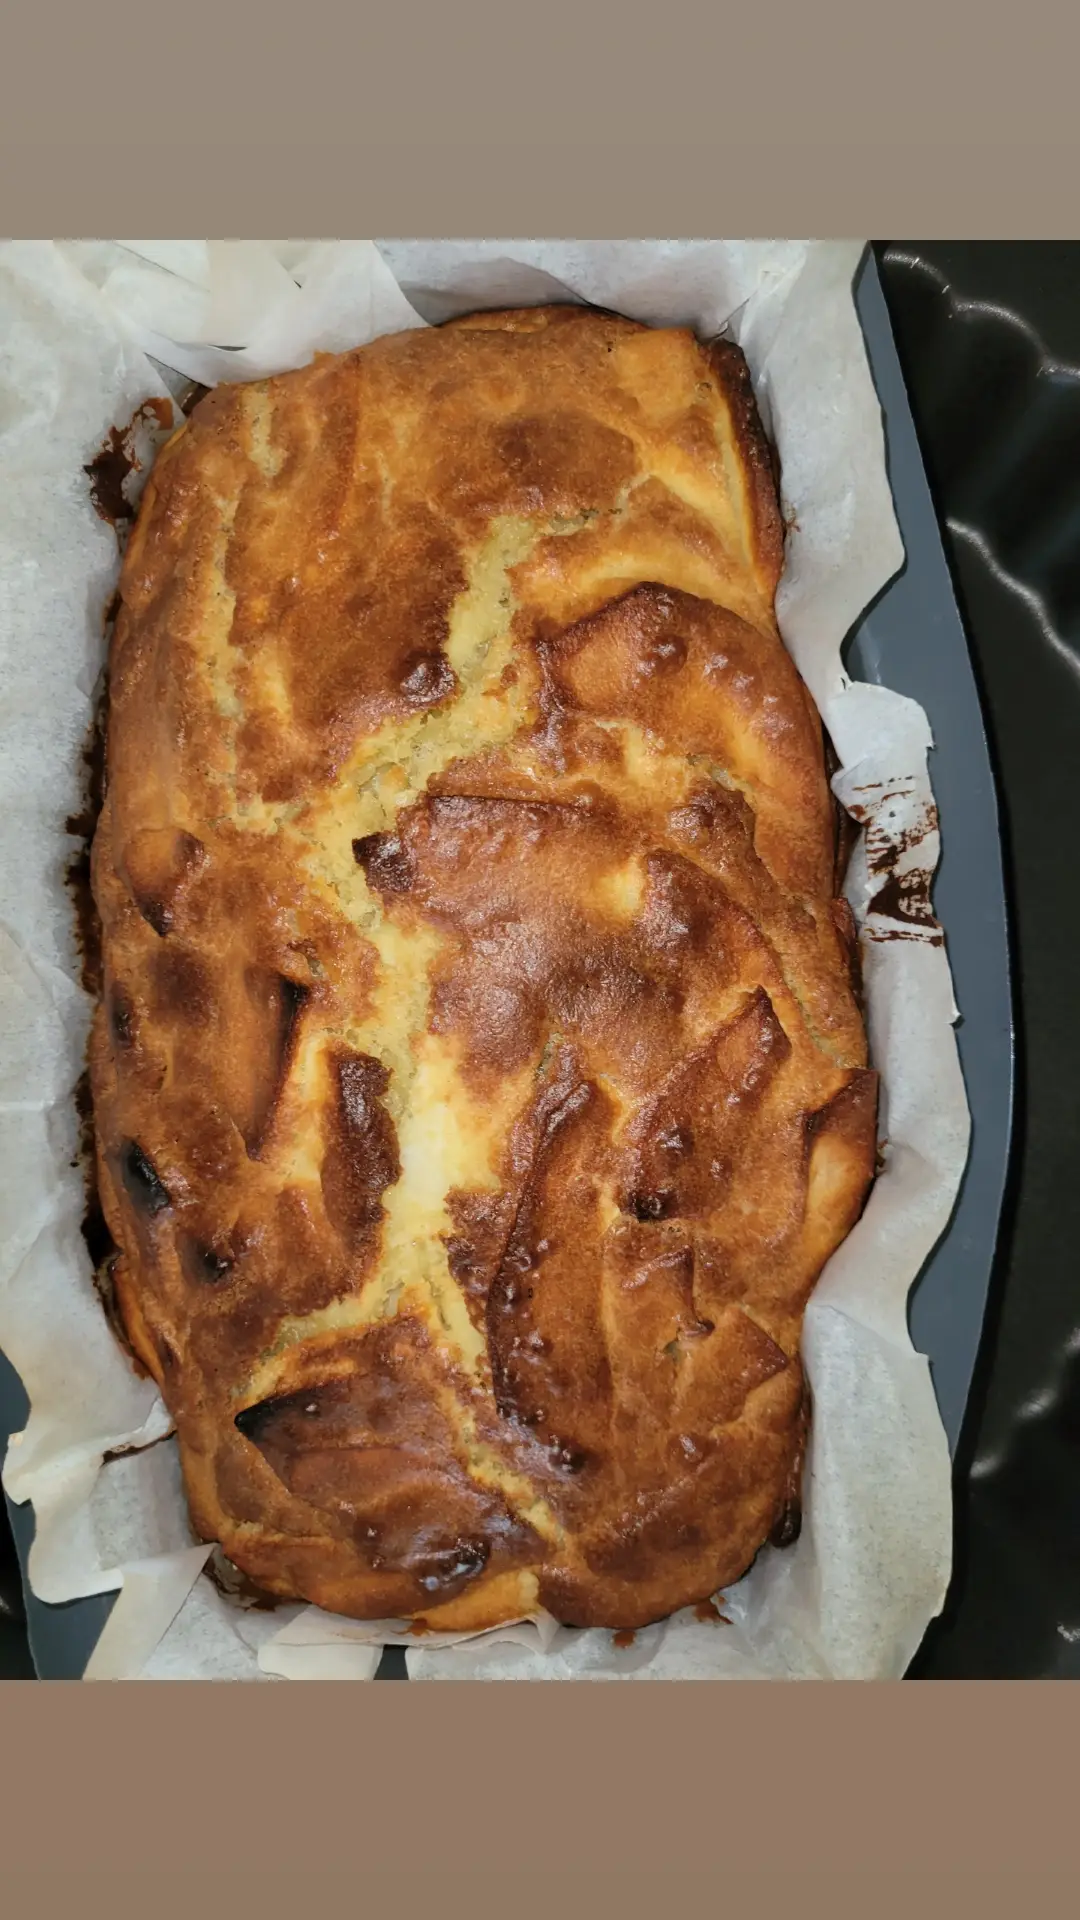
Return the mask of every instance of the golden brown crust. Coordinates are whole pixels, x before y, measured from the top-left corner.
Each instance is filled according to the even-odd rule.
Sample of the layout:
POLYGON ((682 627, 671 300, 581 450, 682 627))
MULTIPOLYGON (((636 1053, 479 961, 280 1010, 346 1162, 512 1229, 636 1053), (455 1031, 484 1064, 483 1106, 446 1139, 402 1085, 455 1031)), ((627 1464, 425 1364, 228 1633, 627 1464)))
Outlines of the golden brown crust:
POLYGON ((435 1627, 480 1628, 542 1604, 568 1622, 631 1628, 706 1597, 741 1574, 793 1503, 807 1411, 798 1349, 804 1307, 822 1265, 856 1219, 874 1166, 876 1090, 849 973, 850 928, 832 899, 834 840, 819 721, 774 623, 783 534, 767 448, 738 350, 576 309, 536 309, 399 335, 271 381, 211 393, 157 461, 127 553, 111 661, 107 792, 92 856, 105 965, 91 1060, 103 1211, 119 1248, 114 1288, 129 1337, 174 1413, 194 1524, 262 1587, 360 1617, 409 1616, 435 1627))

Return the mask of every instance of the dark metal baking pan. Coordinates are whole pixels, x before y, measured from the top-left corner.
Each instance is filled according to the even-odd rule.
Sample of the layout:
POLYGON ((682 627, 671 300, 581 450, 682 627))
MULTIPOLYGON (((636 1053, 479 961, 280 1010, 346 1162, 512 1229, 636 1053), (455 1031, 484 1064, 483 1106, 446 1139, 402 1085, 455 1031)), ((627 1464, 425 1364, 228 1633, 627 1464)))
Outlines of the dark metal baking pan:
POLYGON ((911 1670, 914 1678, 1080 1678, 1080 1058, 1080 910, 1073 881, 1080 831, 1080 243, 953 243, 883 244, 879 261, 929 473, 968 626, 999 788, 1017 993, 1017 1071, 1014 1164, 1000 1230, 984 1342, 956 1461, 956 1566, 950 1599, 911 1670))
MULTIPOLYGON (((906 553, 905 569, 880 598, 848 643, 847 666, 856 677, 885 684, 918 700, 927 711, 936 743, 930 767, 941 814, 943 855, 935 892, 938 914, 945 927, 962 1020, 957 1036, 974 1122, 970 1163, 949 1229, 929 1261, 912 1296, 911 1323, 915 1344, 930 1356, 934 1382, 951 1448, 956 1448, 978 1350, 1008 1158, 1012 1092, 1012 1030, 1006 921, 996 800, 979 698, 874 257, 869 255, 860 278, 858 300, 875 380, 885 415, 889 467, 906 553)), ((27 1596, 28 1636, 41 1677, 79 1676, 112 1602, 108 1595, 54 1609, 27 1596)), ((25 1418, 25 1401, 16 1378, 0 1360, 0 1433, 16 1430, 25 1418)), ((14 1510, 10 1516, 23 1565, 34 1524, 28 1510, 14 1510)), ((401 1654, 387 1656, 380 1674, 401 1677, 401 1654)))

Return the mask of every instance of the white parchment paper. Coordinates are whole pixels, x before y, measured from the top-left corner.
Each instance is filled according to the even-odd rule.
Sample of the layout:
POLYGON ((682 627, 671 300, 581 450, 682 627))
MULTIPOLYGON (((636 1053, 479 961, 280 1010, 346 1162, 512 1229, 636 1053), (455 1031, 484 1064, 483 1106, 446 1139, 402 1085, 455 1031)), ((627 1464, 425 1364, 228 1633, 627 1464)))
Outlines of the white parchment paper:
POLYGON ((926 1364, 907 1337, 906 1298, 920 1267, 948 1221, 966 1159, 970 1125, 952 1028, 956 1013, 942 936, 925 913, 938 847, 923 711, 889 690, 850 683, 840 660, 843 639, 904 559, 885 470, 882 424, 851 292, 862 244, 798 242, 103 242, 5 242, 0 248, 0 1344, 26 1384, 31 1416, 9 1449, 4 1486, 36 1513, 29 1581, 46 1602, 120 1589, 87 1678, 371 1678, 384 1644, 404 1643, 411 1678, 899 1678, 944 1598, 950 1567, 950 1463, 926 1364), (116 535, 93 511, 84 466, 147 399, 179 394, 185 380, 253 379, 390 332, 477 308, 567 299, 588 301, 654 324, 690 324, 705 336, 727 329, 747 353, 762 414, 780 452, 789 542, 777 608, 783 635, 817 701, 841 761, 835 791, 867 828, 848 881, 861 933, 872 1057, 882 1076, 883 1167, 861 1222, 830 1263, 807 1310, 804 1349, 814 1408, 801 1538, 792 1549, 766 1549, 709 1620, 683 1614, 617 1647, 610 1633, 563 1630, 546 1616, 465 1640, 413 1635, 400 1623, 353 1623, 299 1605, 261 1612, 226 1596, 204 1574, 210 1550, 192 1540, 168 1417, 153 1386, 134 1376, 103 1320, 80 1230, 84 1200, 73 1099, 89 1024, 63 871, 75 847, 64 826, 83 801, 80 760, 103 658, 103 615, 119 570, 116 535))

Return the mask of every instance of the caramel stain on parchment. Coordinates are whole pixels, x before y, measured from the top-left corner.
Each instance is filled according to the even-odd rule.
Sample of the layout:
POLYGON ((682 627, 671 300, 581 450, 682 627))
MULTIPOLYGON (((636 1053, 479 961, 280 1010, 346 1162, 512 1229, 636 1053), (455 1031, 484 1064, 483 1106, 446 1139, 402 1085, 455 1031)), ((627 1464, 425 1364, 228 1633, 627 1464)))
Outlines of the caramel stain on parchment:
POLYGON ((731 1624, 730 1619, 720 1611, 714 1600, 709 1599, 698 1603, 694 1610, 696 1620, 713 1624, 731 1624))
POLYGON ((870 805, 853 800, 848 803, 849 814, 864 827, 867 870, 875 889, 866 908, 866 921, 892 921, 891 926, 865 924, 864 937, 879 942, 916 939, 926 944, 942 946, 945 940, 932 906, 933 868, 928 866, 912 866, 899 873, 899 862, 939 829, 938 811, 932 802, 925 805, 918 817, 895 833, 886 833, 879 823, 881 811, 890 801, 909 798, 911 787, 897 787, 885 792, 882 783, 869 783, 855 791, 880 794, 870 805))
MULTIPOLYGON (((79 811, 66 817, 64 831, 78 843, 65 869, 65 881, 72 899, 82 986, 94 999, 100 994, 102 975, 101 927, 90 883, 90 861, 91 847, 104 797, 106 745, 106 695, 103 691, 97 703, 81 756, 82 768, 83 803, 79 811)), ((114 616, 114 606, 111 602, 104 615, 107 628, 114 616)))
MULTIPOLYGON (((65 883, 71 900, 82 987, 93 1000, 99 998, 102 984, 102 946, 100 922, 90 883, 90 851, 103 801, 105 784, 107 690, 103 683, 82 754, 82 807, 65 820, 65 832, 78 843, 65 869, 65 883)), ((93 1285, 112 1335, 139 1377, 148 1378, 147 1370, 130 1345, 116 1299, 113 1269, 119 1253, 105 1219, 99 1192, 89 1070, 85 1065, 74 1094, 79 1128, 78 1146, 73 1166, 82 1170, 85 1206, 80 1227, 93 1272, 93 1285)), ((117 603, 115 595, 104 614, 106 633, 116 616, 117 603)))
POLYGON ((112 427, 97 454, 83 469, 89 478, 91 499, 97 515, 116 529, 121 523, 134 521, 136 509, 124 490, 131 473, 142 471, 142 463, 135 452, 134 441, 138 425, 155 421, 164 432, 170 428, 173 418, 171 402, 162 398, 150 398, 137 409, 126 427, 112 427))

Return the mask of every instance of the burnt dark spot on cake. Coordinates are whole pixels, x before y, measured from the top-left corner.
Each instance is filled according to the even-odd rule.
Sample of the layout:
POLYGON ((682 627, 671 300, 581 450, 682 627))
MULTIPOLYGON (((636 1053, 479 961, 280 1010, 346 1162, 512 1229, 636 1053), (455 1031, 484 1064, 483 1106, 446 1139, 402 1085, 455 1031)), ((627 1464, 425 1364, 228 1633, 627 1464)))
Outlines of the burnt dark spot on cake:
POLYGON ((206 848, 199 839, 184 830, 148 829, 137 834, 125 850, 119 866, 133 900, 146 923, 163 939, 173 931, 184 892, 194 875, 206 865, 206 848))
POLYGON ((281 1013, 281 1032, 283 1049, 287 1049, 302 1007, 309 996, 310 990, 303 984, 285 976, 280 976, 281 1013))
POLYGON ((559 1471, 571 1475, 579 1475, 588 1463, 588 1454, 583 1450, 553 1437, 548 1443, 547 1450, 553 1466, 559 1471))
POLYGON ((393 1122, 381 1101, 390 1083, 386 1067, 374 1057, 340 1049, 331 1060, 336 1097, 325 1119, 326 1146, 321 1173, 322 1196, 329 1220, 346 1243, 367 1238, 382 1216, 382 1195, 400 1176, 398 1141, 393 1122))
POLYGON ((676 1196, 671 1189, 655 1191, 636 1191, 628 1195, 624 1210, 641 1223, 660 1221, 671 1217, 676 1208, 676 1196))
POLYGON ((352 847, 354 858, 363 871, 367 883, 373 890, 382 894, 400 894, 409 891, 415 881, 415 863, 410 852, 398 835, 391 833, 376 833, 353 840, 352 847))
POLYGON ((128 1141, 120 1151, 119 1160, 120 1179, 135 1208, 144 1215, 155 1216, 170 1207, 172 1201, 168 1190, 149 1157, 135 1141, 128 1141))
POLYGON ((446 1203, 454 1231, 445 1237, 447 1263, 452 1276, 461 1287, 474 1325, 483 1326, 490 1285, 504 1255, 515 1214, 515 1195, 507 1190, 450 1190, 446 1203))
POLYGON ((257 1444, 263 1432, 282 1408, 290 1404, 292 1396, 282 1396, 260 1402, 242 1410, 235 1416, 234 1424, 238 1432, 245 1438, 257 1444))
POLYGON ((401 691, 411 706, 423 708, 439 703, 456 690, 457 680, 448 660, 440 650, 413 654, 405 662, 400 685, 401 691))
POLYGON ((436 1592, 450 1585, 456 1586, 464 1579, 474 1578, 487 1564, 490 1550, 487 1543, 481 1540, 458 1540, 443 1549, 430 1552, 421 1563, 417 1573, 420 1586, 427 1592, 436 1592))
POLYGON ((197 1283, 215 1285, 219 1284, 227 1278, 235 1264, 234 1256, 223 1249, 189 1239, 184 1245, 182 1257, 185 1270, 197 1283))
POLYGON ((132 1045, 134 1038, 134 1006, 128 995, 118 986, 114 986, 109 997, 109 1012, 110 1030, 117 1045, 125 1050, 132 1045))
POLYGON ((801 1502, 796 1498, 789 1498, 785 1503, 769 1535, 769 1543, 780 1550, 793 1546, 800 1536, 802 1524, 802 1511, 801 1502))
POLYGON ((165 937, 169 932, 173 924, 173 912, 168 903, 160 897, 144 896, 137 903, 143 918, 158 936, 165 937))

